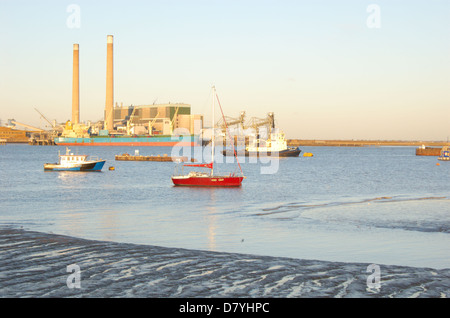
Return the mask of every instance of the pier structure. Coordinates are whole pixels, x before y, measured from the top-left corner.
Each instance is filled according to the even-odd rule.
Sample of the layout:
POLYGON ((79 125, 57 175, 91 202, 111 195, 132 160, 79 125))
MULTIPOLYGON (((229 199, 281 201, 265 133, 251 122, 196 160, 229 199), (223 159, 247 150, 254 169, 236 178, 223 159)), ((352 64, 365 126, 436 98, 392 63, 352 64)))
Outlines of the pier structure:
POLYGON ((416 148, 416 155, 419 156, 439 156, 441 153, 442 148, 440 147, 420 147, 416 148))

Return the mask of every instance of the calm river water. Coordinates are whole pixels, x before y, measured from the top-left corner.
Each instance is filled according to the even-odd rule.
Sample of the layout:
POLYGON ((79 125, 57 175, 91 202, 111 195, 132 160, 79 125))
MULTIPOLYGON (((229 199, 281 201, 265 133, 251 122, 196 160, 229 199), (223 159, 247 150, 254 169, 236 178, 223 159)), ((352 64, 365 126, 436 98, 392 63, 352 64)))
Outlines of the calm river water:
MULTIPOLYGON (((182 248, 332 261, 359 262, 439 268, 450 268, 450 162, 438 162, 437 157, 415 156, 415 147, 301 147, 302 152, 312 152, 314 157, 284 158, 280 160, 250 162, 242 157, 240 162, 246 177, 241 188, 226 189, 174 187, 170 178, 177 164, 170 162, 125 162, 113 160, 116 154, 140 152, 141 155, 171 155, 172 149, 168 147, 73 147, 71 152, 100 157, 107 160, 102 172, 44 172, 42 164, 57 161, 58 151, 65 152, 65 147, 16 145, 0 146, 0 226, 8 226, 90 239, 182 248)), ((236 164, 227 163, 219 153, 217 169, 228 172, 235 169, 236 164)))

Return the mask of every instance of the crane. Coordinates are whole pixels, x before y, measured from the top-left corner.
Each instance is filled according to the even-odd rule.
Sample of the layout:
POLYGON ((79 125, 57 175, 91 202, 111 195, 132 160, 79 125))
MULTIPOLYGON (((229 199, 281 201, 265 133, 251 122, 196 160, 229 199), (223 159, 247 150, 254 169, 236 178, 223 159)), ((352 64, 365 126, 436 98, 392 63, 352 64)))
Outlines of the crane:
POLYGON ((159 115, 159 110, 156 115, 153 119, 149 124, 149 129, 148 127, 149 133, 151 136, 153 131, 153 126, 155 122, 159 115))
POLYGON ((25 124, 15 121, 15 119, 9 119, 8 122, 8 126, 12 126, 17 125, 31 129, 37 131, 42 132, 45 130, 35 127, 34 127, 30 125, 25 124))
POLYGON ((275 127, 274 113, 270 111, 265 119, 261 119, 254 117, 250 119, 248 126, 247 124, 247 128, 251 128, 255 129, 255 133, 257 145, 259 148, 259 142, 260 136, 259 127, 264 126, 268 126, 267 139, 269 142, 272 131, 275 127))
POLYGON ((36 107, 35 109, 41 116, 43 118, 50 124, 52 128, 55 128, 55 124, 49 121, 36 107))
POLYGON ((247 126, 247 128, 252 128, 256 129, 262 126, 268 126, 270 131, 275 128, 274 114, 273 112, 269 112, 266 118, 262 119, 261 119, 254 117, 252 118, 247 126))
POLYGON ((225 134, 226 130, 227 125, 228 127, 239 124, 242 129, 246 128, 245 127, 244 123, 245 117, 245 111, 241 111, 239 118, 233 118, 226 116, 225 115, 225 120, 223 119, 220 120, 217 124, 222 130, 225 134))
POLYGON ((176 109, 175 113, 174 114, 170 123, 171 133, 172 134, 173 134, 174 128, 174 123, 177 117, 178 112, 180 107, 178 106, 176 109))
POLYGON ((133 110, 130 116, 129 115, 129 120, 127 122, 127 135, 130 135, 130 131, 134 115, 136 110, 136 105, 135 107, 134 105, 133 110))

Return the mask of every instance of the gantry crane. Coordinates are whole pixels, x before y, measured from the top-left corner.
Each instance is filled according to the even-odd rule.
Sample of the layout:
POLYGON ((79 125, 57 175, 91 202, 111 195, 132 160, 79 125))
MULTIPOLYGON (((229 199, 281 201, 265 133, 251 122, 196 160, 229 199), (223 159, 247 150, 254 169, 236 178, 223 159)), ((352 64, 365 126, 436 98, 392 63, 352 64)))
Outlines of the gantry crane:
POLYGON ((37 108, 34 109, 40 114, 42 118, 46 120, 51 126, 54 130, 56 127, 56 125, 48 120, 37 108))
POLYGON ((225 120, 223 119, 219 120, 216 125, 221 128, 224 134, 226 133, 226 128, 232 126, 237 125, 244 130, 245 128, 245 123, 244 125, 245 119, 245 111, 241 111, 240 115, 238 118, 234 118, 226 116, 225 115, 225 120))
POLYGON ((8 122, 8 126, 14 126, 16 125, 28 128, 39 132, 43 132, 45 130, 29 125, 25 124, 15 121, 15 119, 9 119, 8 122))
POLYGON ((171 133, 172 134, 173 134, 174 128, 174 123, 177 117, 178 112, 180 107, 178 106, 176 109, 175 113, 174 114, 170 123, 171 133))
POLYGON ((148 130, 150 135, 154 134, 153 133, 153 127, 159 115, 159 110, 156 115, 153 119, 149 124, 148 130))
POLYGON ((266 141, 270 141, 272 131, 275 129, 275 125, 274 114, 273 112, 269 112, 266 118, 262 119, 254 117, 250 119, 249 123, 247 124, 247 128, 253 128, 255 131, 255 135, 257 147, 259 146, 260 138, 260 127, 265 126, 268 128, 267 132, 267 136, 266 141))
POLYGON ((127 135, 130 135, 131 128, 133 124, 134 115, 136 110, 136 105, 135 107, 134 105, 133 110, 127 122, 127 135))

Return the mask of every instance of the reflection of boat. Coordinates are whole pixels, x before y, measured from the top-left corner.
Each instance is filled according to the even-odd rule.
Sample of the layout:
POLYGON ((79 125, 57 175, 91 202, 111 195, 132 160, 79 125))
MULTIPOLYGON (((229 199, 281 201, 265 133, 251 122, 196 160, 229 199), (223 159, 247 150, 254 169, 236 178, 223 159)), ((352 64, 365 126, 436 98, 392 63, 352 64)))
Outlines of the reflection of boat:
POLYGON ((88 155, 75 155, 72 153, 70 153, 70 149, 66 148, 66 155, 59 155, 59 163, 48 163, 44 164, 44 170, 47 171, 101 171, 106 160, 98 159, 100 160, 87 160, 88 155))
MULTIPOLYGON (((261 140, 257 139, 253 139, 253 146, 248 146, 243 150, 239 150, 237 153, 238 156, 255 157, 298 157, 301 151, 299 147, 288 147, 287 144, 284 133, 280 131, 269 134, 270 138, 265 141, 265 145, 261 147, 261 140)), ((230 155, 234 155, 234 151, 229 150, 225 150, 222 152, 224 156, 230 155)))
MULTIPOLYGON (((184 166, 205 168, 210 169, 210 173, 204 172, 191 172, 187 175, 179 174, 175 174, 172 176, 172 180, 175 186, 188 186, 211 187, 240 187, 244 178, 241 167, 238 160, 238 163, 241 174, 237 176, 235 173, 227 175, 214 175, 214 150, 215 144, 214 139, 214 126, 211 141, 211 162, 207 164, 186 164, 182 166, 184 166)), ((213 92, 212 115, 213 119, 212 121, 214 124, 214 101, 217 96, 215 91, 215 87, 213 85, 213 92)), ((220 101, 219 104, 220 107, 220 101)))
POLYGON ((439 155, 438 160, 446 161, 450 161, 450 148, 449 146, 445 146, 441 149, 440 156, 439 155))

